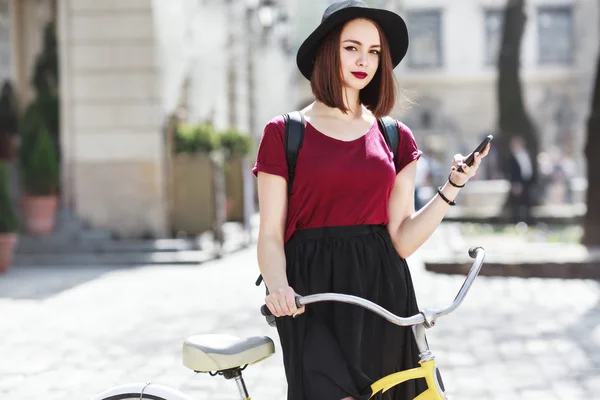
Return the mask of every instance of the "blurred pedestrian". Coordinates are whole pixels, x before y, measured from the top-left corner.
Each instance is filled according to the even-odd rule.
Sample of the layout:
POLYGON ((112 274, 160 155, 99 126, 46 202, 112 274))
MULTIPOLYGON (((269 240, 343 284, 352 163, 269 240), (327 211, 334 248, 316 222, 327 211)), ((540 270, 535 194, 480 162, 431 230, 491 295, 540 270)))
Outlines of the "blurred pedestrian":
POLYGON ((511 207, 511 216, 514 222, 524 222, 530 225, 531 221, 532 193, 534 176, 533 163, 532 158, 525 145, 524 137, 518 136, 514 136, 510 141, 510 149, 508 161, 508 177, 511 184, 511 191, 512 201, 510 201, 511 207))

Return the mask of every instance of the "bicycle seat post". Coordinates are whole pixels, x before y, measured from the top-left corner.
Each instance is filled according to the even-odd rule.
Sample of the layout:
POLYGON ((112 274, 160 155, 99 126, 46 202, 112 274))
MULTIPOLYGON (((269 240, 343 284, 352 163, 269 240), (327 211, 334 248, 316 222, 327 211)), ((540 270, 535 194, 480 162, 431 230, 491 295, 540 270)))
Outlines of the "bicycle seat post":
POLYGON ((244 380, 242 376, 242 372, 240 368, 235 368, 227 371, 223 371, 224 378, 228 380, 233 379, 235 380, 240 396, 240 400, 245 400, 249 399, 249 394, 246 387, 244 380))

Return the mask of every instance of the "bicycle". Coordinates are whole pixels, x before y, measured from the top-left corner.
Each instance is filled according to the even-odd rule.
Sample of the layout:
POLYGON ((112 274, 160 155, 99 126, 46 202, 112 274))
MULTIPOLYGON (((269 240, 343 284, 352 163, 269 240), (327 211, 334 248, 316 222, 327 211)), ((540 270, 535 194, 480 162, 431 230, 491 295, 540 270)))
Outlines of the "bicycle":
MULTIPOLYGON (((402 326, 411 326, 419 351, 419 367, 394 373, 378 380, 371 385, 372 397, 380 392, 384 392, 401 383, 414 379, 425 378, 428 389, 413 400, 448 400, 435 359, 425 337, 425 330, 434 327, 438 318, 455 311, 462 302, 482 267, 486 251, 480 247, 472 247, 469 251, 469 256, 475 259, 467 276, 452 304, 441 309, 424 309, 418 314, 408 317, 399 317, 373 302, 356 296, 333 293, 325 293, 296 297, 297 307, 323 301, 338 301, 363 307, 379 315, 392 323, 402 326)), ((259 362, 275 354, 274 340, 266 336, 259 336, 242 339, 234 336, 217 334, 189 336, 184 342, 182 352, 182 361, 186 367, 197 373, 207 373, 212 376, 220 375, 229 380, 234 380, 237 385, 241 400, 251 400, 241 372, 248 366, 259 362)), ((135 383, 117 386, 101 393, 93 400, 194 400, 178 390, 161 385, 149 383, 135 383)), ((268 310, 264 304, 261 309, 262 315, 269 315, 268 310)))

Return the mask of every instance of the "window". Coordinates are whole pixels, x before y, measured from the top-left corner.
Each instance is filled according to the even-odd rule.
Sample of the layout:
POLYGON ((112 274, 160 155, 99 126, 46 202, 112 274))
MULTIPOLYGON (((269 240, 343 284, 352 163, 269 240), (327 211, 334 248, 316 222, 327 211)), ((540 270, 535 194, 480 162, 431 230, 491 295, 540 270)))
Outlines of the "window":
POLYGON ((537 17, 539 62, 541 64, 570 64, 573 60, 574 41, 573 30, 572 9, 568 6, 545 6, 539 8, 537 17))
POLYGON ((433 68, 443 66, 442 43, 441 44, 442 21, 441 10, 424 10, 422 11, 410 11, 407 15, 407 22, 411 43, 408 52, 408 65, 412 68, 433 68))
POLYGON ((504 10, 498 9, 489 9, 485 11, 485 47, 484 51, 485 63, 487 65, 496 65, 502 41, 504 13, 504 10))

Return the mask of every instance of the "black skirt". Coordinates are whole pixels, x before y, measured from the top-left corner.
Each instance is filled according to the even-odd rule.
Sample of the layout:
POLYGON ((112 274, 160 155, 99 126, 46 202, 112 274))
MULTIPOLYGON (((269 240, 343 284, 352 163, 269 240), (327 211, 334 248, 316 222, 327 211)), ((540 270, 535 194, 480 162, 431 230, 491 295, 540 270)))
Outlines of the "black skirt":
MULTIPOLYGON (((306 312, 296 318, 286 317, 276 319, 281 342, 288 389, 288 400, 338 400, 351 396, 358 400, 367 400, 372 395, 370 385, 386 375, 418 366, 418 350, 410 327, 400 327, 361 307, 337 302, 325 302, 306 305, 306 312)), ((379 225, 352 226, 319 228, 296 231, 286 245, 287 273, 290 286, 300 295, 328 292, 351 294, 368 299, 402 317, 417 314, 418 308, 407 262, 397 254, 386 228, 379 225)), ((412 400, 427 388, 423 378, 401 384, 382 395, 378 394, 372 399, 399 400, 412 400)))

